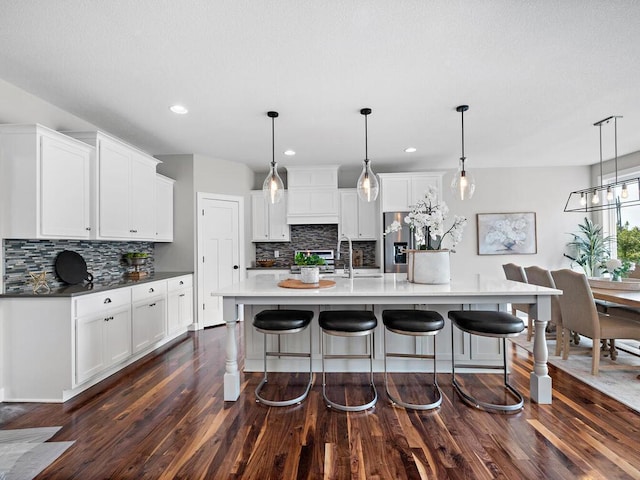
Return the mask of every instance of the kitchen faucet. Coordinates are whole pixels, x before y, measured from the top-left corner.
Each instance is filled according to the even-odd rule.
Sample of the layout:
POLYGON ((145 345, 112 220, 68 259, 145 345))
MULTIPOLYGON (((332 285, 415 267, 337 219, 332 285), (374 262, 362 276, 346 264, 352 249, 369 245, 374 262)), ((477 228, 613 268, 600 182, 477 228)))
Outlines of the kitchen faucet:
POLYGON ((349 278, 354 279, 353 258, 353 254, 352 241, 350 237, 344 234, 339 235, 337 246, 336 260, 340 260, 340 250, 341 242, 344 238, 348 241, 349 255, 349 278))

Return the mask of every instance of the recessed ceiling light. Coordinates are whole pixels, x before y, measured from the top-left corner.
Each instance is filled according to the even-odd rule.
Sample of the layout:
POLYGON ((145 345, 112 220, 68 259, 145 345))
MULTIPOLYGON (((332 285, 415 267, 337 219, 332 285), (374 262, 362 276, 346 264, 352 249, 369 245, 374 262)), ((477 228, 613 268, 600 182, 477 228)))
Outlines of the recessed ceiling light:
POLYGON ((407 153, 413 153, 417 151, 418 150, 414 147, 407 147, 404 151, 407 153))
POLYGON ((170 109, 173 113, 182 115, 188 113, 188 109, 185 107, 181 105, 176 105, 178 104, 171 106, 170 109))
POLYGON ((293 156, 297 153, 293 150, 289 149, 282 152, 287 156, 293 156))

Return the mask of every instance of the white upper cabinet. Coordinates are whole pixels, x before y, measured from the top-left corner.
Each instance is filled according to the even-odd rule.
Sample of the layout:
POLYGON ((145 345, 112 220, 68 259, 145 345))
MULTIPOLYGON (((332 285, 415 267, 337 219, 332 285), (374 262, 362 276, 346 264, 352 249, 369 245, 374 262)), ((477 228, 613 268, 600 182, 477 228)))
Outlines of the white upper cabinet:
POLYGON ((97 181, 97 204, 96 208, 97 228, 97 239, 154 241, 156 236, 156 165, 160 162, 152 157, 103 132, 68 132, 69 135, 84 141, 96 147, 97 181))
POLYGON ((316 167, 287 167, 287 224, 320 224, 339 223, 340 209, 340 201, 337 178, 338 166, 320 166, 316 167))
POLYGON ((1 125, 0 130, 0 175, 2 206, 2 235, 6 238, 21 238, 44 239, 52 238, 79 239, 92 238, 91 195, 92 147, 41 125, 1 125))
POLYGON ((287 203, 288 192, 284 192, 283 200, 273 205, 265 200, 262 190, 251 192, 252 218, 252 242, 258 242, 279 241, 281 242, 290 241, 290 228, 286 221, 287 203))
POLYGON ((169 178, 156 173, 156 241, 163 242, 173 242, 173 202, 174 194, 173 192, 175 180, 169 178))
POLYGON ((340 189, 340 220, 339 229, 340 233, 348 236, 353 240, 377 240, 380 233, 378 228, 379 206, 379 202, 365 202, 358 197, 356 189, 340 189))
POLYGON ((410 211, 411 206, 424 197, 425 191, 431 186, 435 186, 438 190, 440 197, 442 196, 442 181, 443 173, 439 172, 428 172, 422 173, 413 172, 405 173, 379 174, 381 186, 380 191, 382 212, 410 211))

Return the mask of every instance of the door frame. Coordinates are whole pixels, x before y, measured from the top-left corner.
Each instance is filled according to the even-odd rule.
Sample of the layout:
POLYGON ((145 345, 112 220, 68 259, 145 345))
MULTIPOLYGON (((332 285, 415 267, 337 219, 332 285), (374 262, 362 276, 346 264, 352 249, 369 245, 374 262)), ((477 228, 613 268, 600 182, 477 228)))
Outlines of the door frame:
POLYGON ((196 255, 194 269, 195 267, 197 282, 196 325, 196 329, 200 330, 204 328, 204 316, 203 309, 205 292, 203 291, 204 287, 203 277, 204 273, 202 258, 203 247, 201 233, 203 231, 201 211, 205 200, 212 200, 234 202, 238 204, 239 256, 239 271, 241 280, 246 277, 245 256, 245 239, 244 210, 245 198, 242 196, 196 192, 196 234, 195 243, 196 255))

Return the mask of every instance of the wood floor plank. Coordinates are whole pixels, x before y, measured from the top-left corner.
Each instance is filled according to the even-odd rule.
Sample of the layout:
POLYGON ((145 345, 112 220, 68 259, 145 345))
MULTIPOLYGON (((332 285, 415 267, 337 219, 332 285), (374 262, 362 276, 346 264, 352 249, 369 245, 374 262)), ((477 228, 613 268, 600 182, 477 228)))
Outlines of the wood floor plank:
MULTIPOLYGON (((73 446, 36 478, 40 479, 217 479, 434 479, 509 479, 640 478, 640 452, 637 448, 640 414, 550 366, 554 385, 552 405, 538 405, 527 400, 522 412, 512 415, 492 414, 468 407, 457 395, 446 372, 437 376, 444 395, 441 408, 430 412, 408 410, 392 405, 384 391, 383 375, 374 375, 379 395, 378 405, 366 412, 338 412, 325 407, 318 374, 309 396, 301 405, 279 408, 256 404, 253 392, 261 378, 260 374, 244 374, 241 380, 241 395, 237 402, 223 401, 224 327, 190 333, 153 356, 149 356, 64 404, 2 404, 2 428, 9 429, 62 425, 52 441, 74 440, 73 446)), ((330 374, 329 378, 331 398, 352 403, 363 401, 369 393, 367 375, 330 374)), ((532 356, 520 347, 510 349, 511 382, 528 399, 532 356)), ((433 392, 420 383, 431 384, 431 374, 394 375, 389 389, 411 400, 433 392)), ((488 399, 504 399, 500 375, 461 375, 468 388, 488 399)), ((269 393, 289 395, 304 385, 306 375, 278 374, 270 378, 269 393)))

